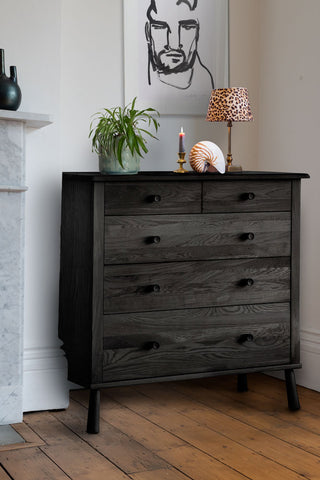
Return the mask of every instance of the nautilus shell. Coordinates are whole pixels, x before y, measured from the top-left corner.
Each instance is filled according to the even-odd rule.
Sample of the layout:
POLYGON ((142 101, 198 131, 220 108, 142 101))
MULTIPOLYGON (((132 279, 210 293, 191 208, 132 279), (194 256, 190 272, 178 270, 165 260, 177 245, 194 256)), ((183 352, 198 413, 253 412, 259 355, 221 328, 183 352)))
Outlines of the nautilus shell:
POLYGON ((191 166, 193 170, 199 173, 203 173, 207 171, 213 171, 217 170, 221 173, 225 173, 225 161, 224 156, 221 150, 217 145, 212 142, 208 141, 201 141, 194 145, 191 150, 189 156, 189 161, 191 166))

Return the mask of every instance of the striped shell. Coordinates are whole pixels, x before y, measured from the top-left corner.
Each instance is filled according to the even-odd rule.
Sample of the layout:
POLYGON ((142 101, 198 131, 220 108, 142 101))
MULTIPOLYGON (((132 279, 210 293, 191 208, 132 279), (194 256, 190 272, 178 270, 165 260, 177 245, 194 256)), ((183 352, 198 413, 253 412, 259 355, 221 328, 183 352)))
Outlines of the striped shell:
POLYGON ((205 173, 207 170, 212 171, 218 170, 221 174, 225 172, 225 161, 224 156, 221 150, 217 145, 212 142, 208 141, 201 141, 193 146, 190 152, 189 157, 189 161, 191 166, 193 170, 199 173, 205 173))

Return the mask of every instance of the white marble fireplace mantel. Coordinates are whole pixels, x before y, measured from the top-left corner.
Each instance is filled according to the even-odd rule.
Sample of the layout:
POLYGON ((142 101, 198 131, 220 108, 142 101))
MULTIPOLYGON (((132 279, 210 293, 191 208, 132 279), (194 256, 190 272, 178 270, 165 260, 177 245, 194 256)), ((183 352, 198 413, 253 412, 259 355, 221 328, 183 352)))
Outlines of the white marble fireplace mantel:
POLYGON ((33 113, 21 112, 17 111, 1 110, 0 108, 0 120, 15 121, 23 123, 26 126, 32 128, 40 128, 48 125, 53 123, 52 116, 45 114, 33 113))
POLYGON ((23 340, 23 306, 24 268, 24 195, 27 189, 25 185, 25 136, 27 128, 41 128, 52 123, 51 115, 0 110, 0 425, 22 422, 23 340))

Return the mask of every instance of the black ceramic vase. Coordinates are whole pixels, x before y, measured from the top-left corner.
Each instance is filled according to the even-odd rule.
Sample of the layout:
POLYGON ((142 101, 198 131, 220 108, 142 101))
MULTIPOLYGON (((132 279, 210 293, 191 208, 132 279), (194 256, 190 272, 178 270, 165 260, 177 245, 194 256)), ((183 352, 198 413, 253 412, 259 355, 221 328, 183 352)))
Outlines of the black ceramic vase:
POLYGON ((6 77, 5 71, 4 50, 0 48, 0 109, 9 110, 16 110, 19 108, 21 101, 21 91, 19 86, 17 83, 17 74, 15 66, 10 66, 10 77, 6 77))

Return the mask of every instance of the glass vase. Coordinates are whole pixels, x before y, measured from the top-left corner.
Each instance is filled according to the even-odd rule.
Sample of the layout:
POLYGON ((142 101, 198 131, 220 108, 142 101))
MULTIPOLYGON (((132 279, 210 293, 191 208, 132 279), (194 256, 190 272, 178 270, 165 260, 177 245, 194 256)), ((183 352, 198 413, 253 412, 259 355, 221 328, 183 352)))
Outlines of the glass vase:
POLYGON ((131 155, 129 148, 124 148, 121 155, 123 167, 120 164, 118 160, 114 154, 107 156, 99 154, 99 169, 101 173, 118 175, 121 174, 135 174, 139 172, 140 168, 140 158, 138 154, 131 155))

